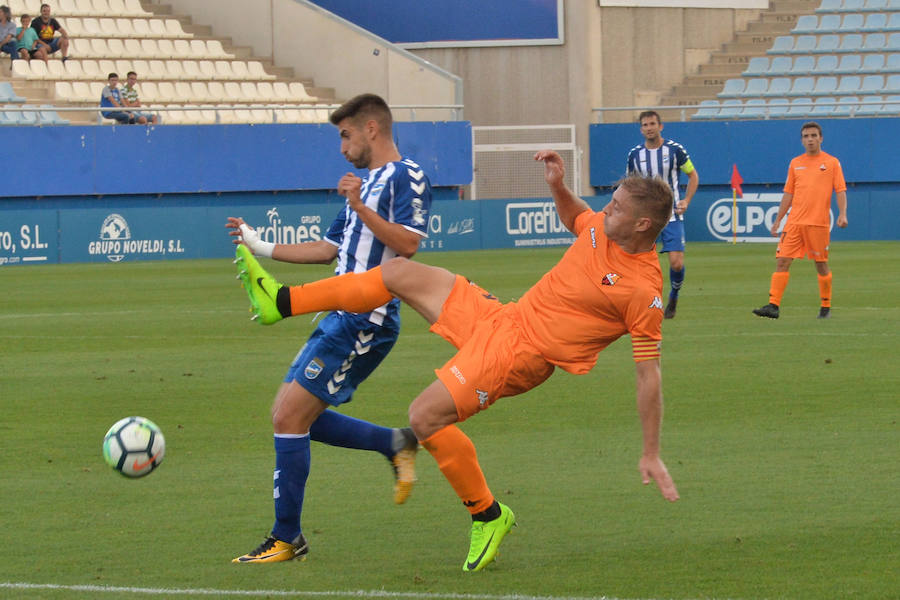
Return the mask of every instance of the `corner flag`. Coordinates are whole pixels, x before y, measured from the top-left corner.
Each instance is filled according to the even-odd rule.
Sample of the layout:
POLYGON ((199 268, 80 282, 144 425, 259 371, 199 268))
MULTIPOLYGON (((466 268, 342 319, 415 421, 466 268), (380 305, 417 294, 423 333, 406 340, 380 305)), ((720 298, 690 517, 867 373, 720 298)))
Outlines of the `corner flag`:
POLYGON ((742 193, 741 184, 744 182, 739 172, 736 164, 733 164, 733 170, 730 182, 731 186, 737 197, 742 197, 742 193))
POLYGON ((742 192, 741 185, 744 181, 740 175, 736 164, 733 164, 733 170, 730 183, 732 188, 733 194, 732 220, 733 238, 733 244, 736 244, 737 224, 737 208, 736 201, 737 197, 742 197, 742 192))

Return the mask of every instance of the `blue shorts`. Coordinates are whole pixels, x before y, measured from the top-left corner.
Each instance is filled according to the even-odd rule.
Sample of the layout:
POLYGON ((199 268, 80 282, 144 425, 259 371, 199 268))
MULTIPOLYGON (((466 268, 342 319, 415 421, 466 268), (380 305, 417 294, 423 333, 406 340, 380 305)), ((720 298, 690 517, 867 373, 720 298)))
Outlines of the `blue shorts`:
POLYGON ((283 381, 288 382, 294 381, 321 400, 334 406, 349 402, 354 391, 377 367, 391 350, 399 334, 399 326, 379 326, 351 313, 332 312, 324 318, 294 360, 283 381))
POLYGON ((662 253, 674 251, 679 252, 684 252, 685 248, 685 233, 683 220, 676 220, 668 223, 661 232, 657 240, 662 246, 659 252, 662 253))
POLYGON ((50 54, 54 53, 60 49, 60 43, 61 37, 55 37, 49 41, 43 40, 50 48, 49 53, 50 54))

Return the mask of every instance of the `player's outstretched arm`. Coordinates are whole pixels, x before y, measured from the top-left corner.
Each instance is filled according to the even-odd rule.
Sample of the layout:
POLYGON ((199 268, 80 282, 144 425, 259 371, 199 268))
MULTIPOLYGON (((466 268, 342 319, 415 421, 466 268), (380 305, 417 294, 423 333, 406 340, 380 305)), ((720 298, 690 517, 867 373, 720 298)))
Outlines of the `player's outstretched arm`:
POLYGON ((540 150, 534 156, 535 161, 543 161, 545 166, 545 180, 550 188, 551 194, 553 198, 561 221, 568 230, 573 232, 576 217, 584 211, 590 209, 589 205, 566 186, 564 181, 565 167, 559 154, 550 150, 540 150))
POLYGON ((331 264, 337 256, 338 248, 334 245, 324 240, 291 244, 276 244, 262 240, 256 230, 239 217, 228 217, 225 226, 227 228, 234 244, 244 244, 257 256, 262 256, 285 262, 301 264, 331 264))
POLYGON ((648 484, 651 480, 655 481, 665 499, 673 502, 680 499, 675 484, 659 456, 660 448, 660 437, 663 408, 661 388, 661 376, 659 359, 641 361, 636 363, 637 379, 637 405, 643 432, 643 453, 638 465, 644 485, 648 484))

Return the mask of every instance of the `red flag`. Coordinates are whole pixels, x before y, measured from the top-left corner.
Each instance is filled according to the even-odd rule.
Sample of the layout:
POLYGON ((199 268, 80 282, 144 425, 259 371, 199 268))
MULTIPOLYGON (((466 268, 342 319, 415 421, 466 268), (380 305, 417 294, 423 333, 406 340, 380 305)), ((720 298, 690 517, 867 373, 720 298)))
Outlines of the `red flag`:
POLYGON ((736 164, 734 164, 731 179, 731 185, 732 189, 736 192, 737 197, 742 197, 742 193, 741 184, 744 182, 739 172, 736 164))

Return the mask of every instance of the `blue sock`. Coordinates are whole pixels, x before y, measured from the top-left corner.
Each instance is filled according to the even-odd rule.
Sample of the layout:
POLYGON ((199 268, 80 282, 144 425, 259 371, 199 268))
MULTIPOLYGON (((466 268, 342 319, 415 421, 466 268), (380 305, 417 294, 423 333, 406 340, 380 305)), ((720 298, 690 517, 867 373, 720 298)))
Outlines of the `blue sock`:
POLYGON ((282 541, 291 542, 301 533, 301 516, 305 487, 310 468, 310 441, 308 433, 301 436, 294 434, 275 434, 274 441, 276 456, 276 464, 274 474, 274 488, 273 493, 276 519, 272 531, 272 535, 282 541))
POLYGON ((393 448, 393 429, 379 426, 362 420, 356 419, 330 409, 322 412, 310 429, 310 438, 315 441, 335 446, 380 452, 387 457, 393 456, 395 452, 393 448))
POLYGON ((671 299, 677 300, 679 292, 683 283, 685 272, 684 266, 680 271, 675 271, 670 268, 670 279, 671 289, 669 297, 671 299))

